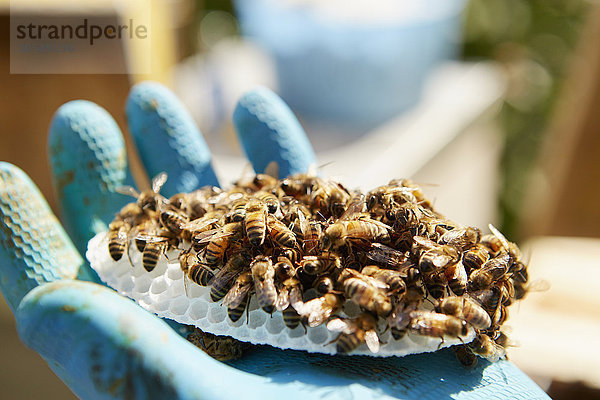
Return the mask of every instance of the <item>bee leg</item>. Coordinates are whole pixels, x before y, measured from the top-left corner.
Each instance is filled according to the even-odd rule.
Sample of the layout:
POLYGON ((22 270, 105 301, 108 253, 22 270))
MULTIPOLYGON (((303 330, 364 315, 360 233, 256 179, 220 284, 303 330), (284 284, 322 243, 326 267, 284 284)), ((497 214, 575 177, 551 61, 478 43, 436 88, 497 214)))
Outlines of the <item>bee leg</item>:
MULTIPOLYGON (((339 334, 338 336, 329 342, 328 342, 322 345, 324 346, 324 347, 328 345, 332 344, 338 341, 339 338, 339 334)), ((304 327, 305 329, 306 331, 306 327, 304 327)))
POLYGON ((437 348, 437 350, 440 350, 441 346, 443 345, 445 341, 443 336, 440 337, 441 341, 437 348))

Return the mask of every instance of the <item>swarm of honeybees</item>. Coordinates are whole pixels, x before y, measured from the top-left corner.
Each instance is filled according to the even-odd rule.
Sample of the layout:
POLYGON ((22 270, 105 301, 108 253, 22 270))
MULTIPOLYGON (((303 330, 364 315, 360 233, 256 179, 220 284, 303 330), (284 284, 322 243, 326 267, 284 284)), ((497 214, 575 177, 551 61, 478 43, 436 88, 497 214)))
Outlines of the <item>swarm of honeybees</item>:
MULTIPOLYGON (((281 312, 287 328, 326 326, 329 331, 340 332, 335 342, 337 353, 350 353, 364 343, 372 353, 378 352, 380 344, 378 333, 389 329, 394 340, 401 340, 408 333, 438 338, 462 339, 474 329, 476 339, 454 347, 459 361, 469 368, 477 363, 477 355, 494 361, 505 356, 508 337, 500 330, 507 317, 507 307, 527 294, 528 272, 518 247, 490 225, 490 234, 483 235, 479 229, 456 224, 436 212, 419 187, 407 179, 394 180, 365 194, 347 189, 341 184, 310 173, 294 175, 282 180, 263 174, 239 180, 228 190, 207 186, 191 193, 177 194, 168 199, 160 195, 160 189, 168 177, 163 173, 154 178, 151 190, 139 193, 129 186, 118 190, 138 199, 123 208, 109 226, 108 251, 115 261, 129 256, 129 248, 134 245, 142 255, 143 268, 152 272, 161 256, 177 249, 179 264, 189 284, 210 287, 211 301, 222 302, 231 321, 237 321, 247 312, 250 299, 255 296, 259 307, 269 314, 281 312), (348 303, 353 303, 356 313, 347 313, 348 303)), ((197 332, 191 340, 219 350, 222 360, 240 355, 234 341, 197 332)))

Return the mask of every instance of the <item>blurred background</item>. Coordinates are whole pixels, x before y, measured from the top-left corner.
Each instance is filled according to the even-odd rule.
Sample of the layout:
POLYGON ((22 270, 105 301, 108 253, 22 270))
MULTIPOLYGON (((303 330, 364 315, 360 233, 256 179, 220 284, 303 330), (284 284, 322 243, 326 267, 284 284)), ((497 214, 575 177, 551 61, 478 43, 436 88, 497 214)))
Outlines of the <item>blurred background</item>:
MULTIPOLYGON (((158 80, 173 89, 190 109, 213 152, 215 168, 224 184, 238 178, 246 166, 230 119, 239 95, 259 84, 274 89, 290 106, 299 118, 315 148, 324 174, 340 179, 347 186, 368 189, 398 177, 409 177, 423 185, 438 210, 456 221, 483 229, 492 222, 530 255, 532 280, 544 278, 552 287, 543 293, 531 293, 509 318, 515 342, 508 355, 555 399, 600 398, 600 351, 594 339, 600 328, 600 302, 595 294, 600 275, 600 81, 600 3, 589 0, 415 0, 407 1, 277 0, 149 0, 151 43, 150 74, 137 74, 141 54, 133 47, 114 48, 105 54, 89 54, 77 62, 122 65, 131 72, 116 74, 10 74, 10 34, 11 10, 8 0, 0 0, 0 158, 24 169, 38 185, 57 214, 46 152, 47 130, 54 111, 67 100, 88 99, 107 109, 115 118, 130 145, 124 114, 125 99, 131 85, 146 79, 158 80)), ((0 383, 7 398, 69 398, 74 397, 37 355, 19 343, 10 309, 3 302, 0 308, 0 383)), ((100 15, 108 21, 127 21, 130 16, 117 2, 98 0, 89 3, 45 0, 12 0, 12 4, 28 5, 20 13, 36 13, 51 17, 100 15)), ((148 185, 134 150, 128 149, 137 184, 148 185)))

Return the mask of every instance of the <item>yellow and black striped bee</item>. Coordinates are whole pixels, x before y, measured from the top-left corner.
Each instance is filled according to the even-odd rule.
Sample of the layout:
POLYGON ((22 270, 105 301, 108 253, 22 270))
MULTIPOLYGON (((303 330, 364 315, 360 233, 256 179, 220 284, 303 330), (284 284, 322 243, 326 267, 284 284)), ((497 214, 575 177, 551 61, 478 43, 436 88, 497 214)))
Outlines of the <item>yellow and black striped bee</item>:
POLYGON ((113 260, 117 261, 121 259, 128 245, 129 233, 131 229, 131 225, 129 223, 122 220, 116 220, 109 224, 108 239, 108 245, 109 253, 113 260))
POLYGON ((228 307, 228 315, 231 321, 235 322, 239 320, 247 308, 251 291, 253 287, 253 281, 251 271, 245 271, 236 278, 235 282, 223 299, 223 305, 228 307))
POLYGON ((263 202, 267 207, 268 212, 271 214, 277 215, 281 213, 280 208, 280 203, 278 198, 272 193, 262 190, 255 193, 254 196, 259 200, 263 202))
POLYGON ((216 266, 221 263, 228 248, 234 243, 240 240, 243 233, 243 228, 241 222, 232 222, 212 231, 204 232, 202 239, 197 239, 198 244, 207 243, 205 250, 205 259, 209 266, 216 266))
POLYGON ((469 277, 469 285, 470 291, 489 288, 493 283, 501 279, 508 271, 510 265, 511 259, 510 255, 506 252, 502 252, 497 256, 490 259, 483 264, 481 268, 472 271, 469 277))
POLYGON ((277 300, 275 306, 277 310, 282 311, 283 319, 285 324, 288 328, 293 329, 299 325, 301 318, 297 310, 302 308, 302 284, 296 277, 296 272, 293 263, 286 257, 279 257, 277 262, 274 266, 276 276, 279 283, 279 288, 277 300))
POLYGON ((413 311, 411 314, 411 322, 409 325, 409 330, 419 335, 435 337, 442 339, 440 346, 443 344, 445 335, 456 339, 457 338, 467 337, 469 331, 467 322, 456 317, 449 315, 428 311, 413 311))
POLYGON ((259 307, 269 314, 274 311, 277 299, 277 292, 275 286, 274 279, 275 271, 272 262, 268 257, 262 256, 257 256, 251 263, 250 267, 257 299, 259 307))
POLYGON ((303 272, 309 275, 321 275, 327 273, 332 273, 335 277, 341 271, 342 265, 340 256, 333 252, 323 252, 317 256, 305 256, 300 260, 299 265, 302 271, 303 272))
POLYGON ((209 286, 214 278, 214 272, 205 264, 201 262, 196 254, 191 253, 189 249, 181 252, 179 258, 180 266, 182 270, 191 281, 201 286, 209 286))
POLYGON ((230 256, 225 264, 216 274, 211 284, 210 295, 212 301, 216 302, 222 299, 233 285, 234 281, 240 273, 241 274, 249 265, 250 261, 249 256, 241 251, 230 256))
POLYGON ((156 266, 161 255, 166 255, 169 250, 177 248, 181 240, 166 229, 159 229, 155 234, 145 235, 138 235, 134 240, 144 242, 144 245, 142 255, 142 266, 149 272, 153 271, 156 266))
POLYGON ((152 189, 141 192, 139 192, 131 186, 120 186, 116 188, 116 192, 136 198, 138 207, 146 213, 150 213, 158 211, 160 205, 166 202, 165 198, 159 194, 162 187, 167 179, 167 174, 163 171, 153 178, 152 183, 152 189))
POLYGON ((267 218, 267 223, 269 231, 269 235, 274 242, 281 246, 291 248, 297 248, 297 242, 294 233, 282 222, 273 216, 274 215, 269 214, 267 218))
POLYGON ((443 299, 440 301, 438 308, 441 313, 454 316, 462 319, 469 323, 474 327, 481 330, 487 330, 491 325, 491 320, 489 314, 479 305, 473 300, 467 297, 450 296, 443 299))
POLYGON ((365 310, 383 317, 389 315, 392 309, 392 303, 390 297, 386 294, 390 287, 385 283, 372 277, 364 275, 354 270, 346 268, 342 272, 339 279, 347 299, 352 300, 365 310))
POLYGON ((378 353, 380 346, 379 338, 377 332, 377 319, 371 313, 364 313, 353 319, 345 319, 339 318, 333 319, 327 323, 328 330, 342 333, 335 339, 337 353, 349 353, 357 348, 364 342, 372 353, 378 353))
POLYGON ((245 207, 245 217, 244 222, 247 236, 250 243, 256 247, 261 246, 264 242, 267 229, 267 220, 268 210, 265 203, 257 199, 253 199, 248 202, 245 207))

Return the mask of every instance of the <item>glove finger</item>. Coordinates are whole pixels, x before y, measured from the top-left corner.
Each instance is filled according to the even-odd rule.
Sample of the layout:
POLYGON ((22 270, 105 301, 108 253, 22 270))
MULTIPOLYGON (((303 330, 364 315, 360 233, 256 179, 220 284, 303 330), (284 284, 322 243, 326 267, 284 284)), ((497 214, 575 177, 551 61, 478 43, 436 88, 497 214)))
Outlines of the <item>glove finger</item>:
POLYGON ((65 104, 58 109, 54 116, 50 127, 48 149, 55 191, 59 202, 63 223, 81 254, 85 254, 88 240, 97 233, 107 229, 107 224, 113 219, 116 212, 133 199, 115 192, 115 187, 134 184, 127 165, 126 147, 120 129, 109 113, 97 105, 88 101, 76 100, 65 104))
POLYGON ((167 196, 182 192, 189 192, 206 185, 218 186, 218 181, 211 164, 211 154, 201 134, 192 118, 183 105, 171 91, 162 85, 154 82, 143 82, 133 87, 127 101, 126 110, 129 128, 143 163, 149 176, 153 177, 162 172, 167 172, 168 180, 162 188, 162 193, 167 196))
POLYGON ((72 279, 78 276, 89 279, 89 269, 53 213, 37 187, 22 170, 8 163, 0 162, 0 240, 2 244, 0 248, 0 289, 13 313, 23 297, 33 288, 44 283, 62 279, 72 279))
POLYGON ((254 169, 258 173, 264 172, 268 164, 273 161, 277 162, 279 169, 279 178, 283 178, 291 174, 306 172, 316 161, 316 157, 303 129, 291 110, 280 97, 268 89, 264 88, 259 88, 244 94, 239 101, 234 112, 233 119, 234 125, 243 148, 254 169))

